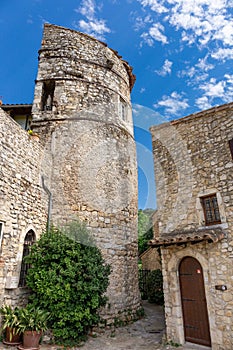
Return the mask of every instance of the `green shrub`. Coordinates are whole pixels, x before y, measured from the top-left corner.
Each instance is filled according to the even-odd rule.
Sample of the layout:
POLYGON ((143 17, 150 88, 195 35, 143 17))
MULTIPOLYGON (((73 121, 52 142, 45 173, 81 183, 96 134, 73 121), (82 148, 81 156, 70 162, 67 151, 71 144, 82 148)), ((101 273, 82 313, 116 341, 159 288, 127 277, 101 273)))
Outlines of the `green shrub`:
POLYGON ((163 279, 161 270, 157 269, 158 270, 150 271, 147 278, 147 291, 148 301, 151 303, 155 303, 159 305, 163 305, 164 304, 163 285, 163 279))
POLYGON ((104 295, 108 285, 108 277, 110 273, 110 266, 105 264, 100 251, 94 244, 93 240, 88 233, 86 227, 81 222, 75 222, 68 226, 65 232, 54 228, 43 234, 39 240, 32 246, 31 253, 24 259, 32 266, 28 272, 27 281, 27 286, 31 288, 32 292, 30 299, 30 303, 34 306, 47 311, 50 313, 50 318, 49 325, 53 332, 55 338, 55 342, 64 344, 77 343, 84 339, 90 328, 98 323, 100 319, 98 309, 106 304, 107 299, 104 295))
POLYGON ((141 268, 141 266, 140 265, 138 270, 139 278, 139 288, 142 300, 146 300, 148 299, 147 288, 147 279, 150 272, 150 270, 146 270, 141 268))
POLYGON ((138 214, 138 252, 139 256, 145 251, 149 248, 148 241, 152 239, 153 237, 153 228, 152 230, 153 225, 153 221, 152 217, 153 217, 154 210, 150 209, 147 209, 143 210, 139 209, 138 214))

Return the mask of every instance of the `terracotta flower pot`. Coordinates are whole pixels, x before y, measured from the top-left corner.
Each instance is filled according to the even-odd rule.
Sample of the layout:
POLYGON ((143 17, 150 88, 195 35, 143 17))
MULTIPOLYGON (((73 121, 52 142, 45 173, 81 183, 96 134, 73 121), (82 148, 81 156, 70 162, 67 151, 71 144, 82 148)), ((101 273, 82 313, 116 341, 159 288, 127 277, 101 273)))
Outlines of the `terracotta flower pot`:
POLYGON ((4 344, 9 345, 19 345, 21 342, 21 334, 15 334, 15 330, 13 328, 9 327, 6 328, 5 339, 3 341, 4 344))
POLYGON ((36 140, 35 141, 39 142, 40 138, 38 134, 34 134, 30 135, 32 139, 36 140))
POLYGON ((39 342, 42 335, 42 332, 30 331, 25 331, 23 334, 23 344, 18 346, 18 349, 23 350, 27 349, 28 350, 35 350, 39 349, 39 342))

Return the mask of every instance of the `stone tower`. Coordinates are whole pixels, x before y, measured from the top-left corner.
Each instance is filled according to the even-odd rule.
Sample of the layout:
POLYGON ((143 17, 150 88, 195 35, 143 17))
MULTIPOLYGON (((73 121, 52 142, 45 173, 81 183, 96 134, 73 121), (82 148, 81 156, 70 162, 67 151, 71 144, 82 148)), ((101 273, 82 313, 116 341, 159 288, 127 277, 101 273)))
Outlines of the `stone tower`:
POLYGON ((39 133, 45 150, 41 166, 41 171, 50 201, 50 218, 55 225, 62 225, 78 217, 85 222, 93 234, 105 259, 111 266, 112 270, 108 292, 109 304, 105 317, 110 321, 115 317, 124 318, 129 311, 136 312, 140 305, 137 270, 137 178, 136 155, 131 108, 130 95, 135 79, 130 66, 113 50, 94 38, 82 33, 53 25, 46 24, 39 56, 39 66, 33 106, 33 129, 39 133))

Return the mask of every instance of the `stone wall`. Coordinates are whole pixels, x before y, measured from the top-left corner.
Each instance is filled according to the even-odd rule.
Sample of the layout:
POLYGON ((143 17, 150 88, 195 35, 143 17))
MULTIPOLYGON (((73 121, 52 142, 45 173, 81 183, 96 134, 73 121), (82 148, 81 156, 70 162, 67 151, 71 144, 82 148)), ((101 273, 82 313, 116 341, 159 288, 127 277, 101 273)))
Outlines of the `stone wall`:
POLYGON ((233 301, 233 266, 232 262, 233 252, 233 164, 228 141, 233 138, 233 104, 229 104, 218 107, 169 123, 151 129, 152 134, 157 194, 159 230, 159 239, 163 239, 172 234, 175 241, 176 235, 187 236, 189 232, 195 232, 197 236, 202 230, 220 228, 224 233, 226 238, 216 243, 198 242, 194 245, 188 242, 178 245, 174 244, 161 248, 162 254, 162 265, 164 280, 165 306, 168 339, 169 338, 180 343, 184 343, 183 321, 178 272, 180 262, 184 256, 191 256, 197 259, 202 265, 210 326, 210 332, 213 350, 232 350, 233 338, 233 315, 232 311, 233 301), (201 198, 209 194, 216 194, 221 218, 221 224, 206 227, 201 203, 201 198), (215 285, 227 285, 227 290, 223 292, 215 289, 215 285))
POLYGON ((109 322, 113 322, 115 317, 120 318, 128 314, 128 310, 135 312, 140 306, 140 299, 138 287, 137 250, 137 175, 136 152, 133 130, 130 93, 134 80, 131 67, 103 43, 87 35, 57 26, 45 25, 40 56, 33 108, 33 127, 40 135, 46 151, 42 164, 42 171, 47 186, 52 194, 52 220, 54 224, 65 225, 67 221, 75 220, 77 217, 86 222, 106 260, 111 266, 112 270, 108 292, 110 306, 104 313, 109 322), (43 109, 44 88, 48 81, 54 86, 52 106, 48 111, 43 109))
POLYGON ((36 127, 36 121, 45 118, 46 120, 51 119, 47 113, 42 112, 43 83, 49 80, 55 83, 53 102, 53 109, 52 117, 59 119, 67 118, 84 119, 92 119, 101 122, 113 123, 128 129, 131 134, 133 134, 133 130, 130 97, 130 91, 134 85, 135 78, 132 72, 132 68, 113 50, 109 48, 103 43, 88 35, 64 28, 46 24, 44 30, 42 45, 40 50, 39 67, 35 90, 35 95, 33 109, 34 127, 36 127), (121 101, 125 103, 127 110, 126 121, 119 118, 120 107, 121 101))
POLYGON ((154 271, 153 270, 161 269, 161 265, 160 258, 159 254, 157 250, 150 247, 145 252, 140 255, 140 257, 142 264, 142 269, 154 271))
POLYGON ((18 285, 22 259, 24 238, 29 230, 34 230, 37 239, 45 228, 47 217, 47 199, 45 196, 40 184, 40 163, 43 152, 39 142, 34 140, 10 117, 0 108, 0 155, 1 159, 0 178, 0 221, 3 225, 1 247, 1 257, 0 264, 1 268, 0 277, 0 305, 4 302, 14 304, 23 303, 28 291, 24 288, 18 288, 18 285))
POLYGON ((211 192, 221 192, 220 194, 223 199, 219 204, 223 204, 224 209, 221 212, 221 221, 225 222, 227 217, 228 223, 232 224, 232 205, 230 200, 232 193, 232 159, 228 142, 233 137, 232 122, 233 118, 232 105, 230 104, 216 110, 214 109, 188 117, 169 123, 162 124, 158 127, 152 127, 153 143, 153 149, 155 161, 155 172, 157 188, 157 206, 160 211, 159 216, 159 225, 160 235, 176 230, 188 230, 199 228, 204 225, 203 218, 199 212, 198 199, 203 196, 211 192), (197 207, 197 211, 192 209, 197 207))

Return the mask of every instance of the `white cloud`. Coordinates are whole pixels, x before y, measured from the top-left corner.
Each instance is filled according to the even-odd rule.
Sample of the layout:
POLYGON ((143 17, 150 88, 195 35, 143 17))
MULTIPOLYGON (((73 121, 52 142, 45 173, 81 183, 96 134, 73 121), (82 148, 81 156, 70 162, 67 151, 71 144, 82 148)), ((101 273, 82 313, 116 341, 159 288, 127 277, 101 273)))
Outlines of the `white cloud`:
POLYGON ((158 23, 154 23, 152 27, 149 28, 148 33, 146 32, 144 32, 141 36, 144 40, 149 46, 153 46, 154 41, 158 41, 164 43, 162 44, 167 44, 168 42, 168 41, 167 37, 163 34, 164 28, 164 27, 162 24, 158 23))
POLYGON ((165 108, 165 113, 171 116, 176 116, 189 107, 188 100, 185 98, 184 98, 182 94, 178 94, 175 90, 170 96, 164 95, 160 101, 155 104, 154 105, 155 108, 161 108, 161 107, 165 108))
POLYGON ((233 59, 233 48, 220 48, 216 51, 211 53, 211 57, 217 60, 221 60, 223 61, 227 59, 233 59))
POLYGON ((154 43, 154 41, 150 36, 148 33, 144 33, 140 35, 142 36, 140 37, 144 40, 140 43, 140 46, 142 46, 142 43, 145 42, 148 46, 152 47, 154 43))
POLYGON ((233 75, 227 74, 224 75, 224 76, 226 84, 225 94, 224 99, 224 101, 228 103, 231 102, 232 102, 233 98, 233 75))
POLYGON ((95 1, 93 0, 83 0, 79 9, 75 9, 75 11, 80 13, 85 17, 90 20, 93 20, 95 16, 95 1))
POLYGON ((200 84, 200 89, 204 92, 202 96, 196 99, 195 104, 201 109, 207 109, 221 100, 226 103, 232 102, 233 98, 233 75, 227 74, 225 74, 223 80, 217 82, 216 78, 212 78, 207 82, 206 82, 201 85, 200 84))
POLYGON ((217 83, 215 78, 211 78, 209 82, 206 82, 201 85, 200 84, 200 89, 204 91, 205 92, 205 96, 209 97, 212 99, 217 97, 218 98, 222 98, 224 97, 225 89, 225 85, 226 85, 225 81, 220 81, 217 83))
POLYGON ((221 17, 219 20, 218 27, 218 31, 215 31, 213 38, 218 40, 222 42, 226 45, 233 45, 233 31, 232 22, 225 20, 221 15, 221 17))
POLYGON ((158 13, 163 13, 168 11, 168 9, 164 6, 163 5, 164 1, 162 0, 142 0, 140 1, 143 7, 149 6, 150 7, 152 11, 154 11, 158 13))
POLYGON ((168 74, 171 74, 171 68, 173 64, 173 62, 168 60, 167 58, 164 62, 163 66, 162 66, 161 70, 157 70, 155 71, 158 75, 165 76, 168 74))
POLYGON ((225 74, 224 77, 226 78, 227 82, 228 83, 232 84, 233 87, 233 75, 227 74, 225 74))
POLYGON ((104 20, 100 20, 94 19, 93 21, 89 21, 87 22, 83 20, 81 20, 79 21, 79 25, 80 29, 86 33, 94 36, 101 40, 104 38, 104 34, 110 32, 110 30, 106 25, 105 21, 104 20))
POLYGON ((138 31, 144 29, 149 23, 153 23, 153 20, 150 15, 146 15, 145 17, 137 16, 137 12, 133 12, 133 10, 130 15, 131 19, 132 23, 133 21, 133 26, 136 31, 138 31))
POLYGON ((208 56, 206 56, 203 58, 198 59, 198 63, 195 66, 201 70, 206 72, 213 69, 214 67, 214 65, 207 62, 208 56))
POLYGON ((231 26, 231 19, 226 13, 226 0, 199 0, 195 1, 175 0, 170 0, 168 1, 171 5, 171 10, 167 18, 168 22, 177 29, 185 30, 187 36, 194 34, 197 41, 202 45, 206 44, 211 40, 218 40, 224 44, 233 44, 232 32, 229 27, 231 26))
MULTIPOLYGON (((199 47, 203 47, 208 44, 214 42, 218 44, 218 46, 228 47, 233 45, 233 32, 232 19, 233 21, 232 10, 233 2, 228 0, 177 0, 138 0, 145 11, 146 8, 150 9, 152 14, 154 13, 154 25, 157 29, 164 22, 173 27, 178 31, 180 31, 180 40, 186 42, 190 45, 196 43, 199 47)), ((150 35, 151 27, 145 32, 150 35)), ((166 38, 166 33, 163 31, 162 35, 166 38)))
POLYGON ((191 66, 187 65, 185 69, 178 71, 177 76, 180 78, 186 77, 190 79, 187 80, 187 85, 195 85, 208 79, 210 70, 214 69, 214 65, 208 62, 208 57, 209 55, 204 56, 206 57, 200 58, 199 57, 198 61, 195 65, 191 66))
POLYGON ((210 102, 208 97, 207 96, 203 96, 198 98, 197 98, 195 102, 195 105, 201 110, 205 110, 211 108, 212 106, 210 102))
POLYGON ((152 38, 157 41, 161 41, 163 44, 167 44, 168 42, 167 38, 162 32, 164 31, 164 27, 163 25, 159 23, 155 23, 149 30, 149 33, 152 38))
POLYGON ((78 9, 75 9, 75 12, 77 12, 81 14, 81 15, 85 17, 85 21, 84 19, 80 20, 79 21, 74 23, 75 28, 77 28, 82 31, 83 31, 88 34, 93 36, 100 40, 104 40, 105 38, 105 34, 111 32, 110 28, 107 25, 105 20, 103 19, 98 19, 96 15, 96 10, 100 11, 101 6, 97 7, 95 0, 82 0, 81 5, 78 9))
MULTIPOLYGON (((150 46, 154 45, 156 41, 166 45, 163 50, 168 58, 173 57, 173 59, 166 60, 162 68, 155 72, 164 77, 177 67, 169 66, 169 62, 174 61, 181 67, 176 76, 182 80, 182 84, 187 85, 181 89, 189 89, 190 93, 190 100, 195 99, 195 105, 202 109, 207 109, 216 104, 227 103, 233 101, 233 75, 221 73, 225 76, 219 80, 219 73, 224 72, 228 72, 228 66, 224 67, 223 62, 227 60, 233 59, 233 0, 136 0, 141 4, 144 17, 150 16, 150 23, 143 22, 143 26, 139 29, 142 33, 143 42, 150 46), (183 60, 191 54, 188 62, 183 60), (179 61, 181 51, 183 55, 179 61), (170 40, 170 34, 172 30, 173 32, 170 40), (200 52, 205 53, 200 56, 200 52), (175 49, 179 47, 179 51, 175 49)), ((167 114, 179 115, 184 110, 189 107, 187 97, 174 91, 170 96, 164 95, 161 100, 154 104, 156 108, 164 108, 167 114)))
POLYGON ((187 66, 185 70, 184 68, 181 72, 180 70, 177 75, 179 76, 177 77, 184 77, 186 76, 190 78, 194 77, 195 73, 196 75, 196 71, 195 67, 191 67, 187 66))

